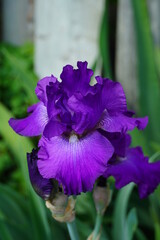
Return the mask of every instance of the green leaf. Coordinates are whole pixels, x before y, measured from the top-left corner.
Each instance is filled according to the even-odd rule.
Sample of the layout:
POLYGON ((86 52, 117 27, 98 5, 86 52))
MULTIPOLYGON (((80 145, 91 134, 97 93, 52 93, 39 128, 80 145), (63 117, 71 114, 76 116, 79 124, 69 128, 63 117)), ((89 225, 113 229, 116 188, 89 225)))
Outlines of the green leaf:
POLYGON ((7 60, 7 62, 13 70, 13 75, 14 73, 17 78, 18 82, 19 80, 19 84, 21 84, 26 91, 31 100, 32 103, 36 103, 37 102, 37 98, 35 94, 34 90, 36 86, 36 84, 35 75, 26 68, 26 65, 24 59, 18 57, 11 53, 5 48, 4 48, 1 50, 7 60))
POLYGON ((147 139, 144 134, 137 129, 134 129, 130 134, 132 138, 132 147, 136 147, 138 145, 142 147, 143 149, 144 154, 146 155, 150 155, 150 150, 148 146, 149 146, 149 144, 147 140, 147 139))
POLYGON ((7 195, 2 192, 4 191, 0 191, 1 196, 0 201, 0 209, 3 214, 8 220, 8 221, 12 221, 16 223, 17 224, 21 224, 19 225, 23 226, 27 227, 27 221, 25 216, 17 203, 11 198, 7 195))
POLYGON ((117 197, 115 204, 114 214, 113 219, 113 239, 116 240, 128 240, 127 237, 125 229, 126 225, 126 218, 128 202, 130 195, 134 187, 134 184, 129 184, 129 185, 121 189, 118 194, 117 197))
POLYGON ((0 211, 1 215, 0 216, 1 222, 3 229, 4 232, 6 232, 14 238, 12 239, 16 239, 18 240, 22 239, 22 236, 24 236, 23 239, 30 239, 31 237, 31 233, 32 227, 29 220, 29 216, 28 214, 29 210, 29 206, 27 201, 25 201, 23 197, 10 188, 6 186, 1 184, 0 187, 0 197, 1 195, 0 202, 0 211))
POLYGON ((159 240, 160 238, 160 224, 159 223, 155 223, 154 228, 155 226, 155 240, 159 240))
POLYGON ((8 123, 8 120, 12 117, 13 117, 11 113, 6 109, 4 105, 0 103, 0 112, 1 120, 0 129, 0 133, 3 137, 9 148, 14 155, 17 162, 20 166, 22 170, 26 185, 30 186, 27 168, 26 153, 31 151, 33 147, 33 146, 30 141, 26 138, 18 135, 12 130, 8 123))
POLYGON ((139 229, 137 229, 135 235, 136 235, 138 240, 148 240, 141 230, 139 229))
POLYGON ((13 240, 13 239, 8 229, 8 228, 3 220, 0 219, 0 240, 13 240))
POLYGON ((160 186, 159 186, 154 193, 150 195, 149 200, 150 200, 151 216, 153 223, 155 234, 155 240, 159 240, 160 234, 160 204, 159 200, 160 190, 160 186))
POLYGON ((34 228, 33 234, 34 236, 35 234, 34 239, 46 239, 44 238, 50 239, 51 235, 51 232, 49 228, 47 219, 46 214, 46 210, 44 204, 40 198, 36 195, 32 188, 29 180, 27 163, 26 158, 26 153, 32 151, 30 150, 34 147, 31 143, 27 138, 19 136, 13 132, 13 131, 9 126, 8 121, 12 116, 10 112, 0 103, 0 113, 1 119, 0 130, 0 134, 1 134, 8 145, 9 149, 11 150, 14 155, 17 162, 20 165, 23 175, 27 190, 30 195, 30 213, 32 217, 31 220, 32 220, 32 224, 34 228))
POLYGON ((86 192, 88 193, 83 193, 79 196, 77 197, 76 202, 76 215, 78 216, 77 223, 78 230, 80 234, 80 239, 87 239, 87 238, 91 233, 93 230, 96 217, 96 213, 95 206, 93 200, 92 193, 90 192, 86 192), (87 215, 87 219, 86 217, 87 215))
POLYGON ((156 63, 157 71, 160 79, 160 48, 155 46, 155 55, 156 63))
POLYGON ((104 71, 104 77, 112 78, 111 67, 110 59, 109 48, 109 34, 108 17, 108 0, 105 0, 105 5, 104 14, 102 20, 100 32, 99 44, 100 52, 102 58, 104 71))
POLYGON ((128 240, 132 240, 133 238, 133 236, 136 230, 138 223, 137 215, 136 210, 135 208, 132 208, 128 214, 126 221, 126 227, 125 229, 127 238, 126 236, 126 239, 128 240))
POLYGON ((153 139, 151 140, 157 141, 155 140, 160 140, 160 113, 159 109, 160 97, 160 92, 158 76, 156 65, 155 49, 154 49, 150 26, 148 11, 147 6, 147 0, 132 0, 133 9, 135 26, 137 42, 138 61, 139 73, 139 78, 140 100, 140 112, 144 115, 149 115, 149 125, 147 128, 148 136, 148 140, 153 139))
POLYGON ((79 216, 84 220, 86 220, 86 215, 86 213, 88 217, 87 218, 90 219, 90 223, 91 223, 95 224, 94 223, 96 216, 96 212, 92 196, 92 193, 88 192, 87 193, 83 193, 79 196, 77 197, 76 204, 76 211, 79 216))
POLYGON ((16 202, 19 207, 24 211, 25 211, 26 216, 28 211, 27 209, 28 207, 29 206, 27 201, 25 200, 23 196, 18 193, 14 190, 4 184, 0 184, 0 193, 7 196, 10 200, 11 198, 13 202, 16 202))

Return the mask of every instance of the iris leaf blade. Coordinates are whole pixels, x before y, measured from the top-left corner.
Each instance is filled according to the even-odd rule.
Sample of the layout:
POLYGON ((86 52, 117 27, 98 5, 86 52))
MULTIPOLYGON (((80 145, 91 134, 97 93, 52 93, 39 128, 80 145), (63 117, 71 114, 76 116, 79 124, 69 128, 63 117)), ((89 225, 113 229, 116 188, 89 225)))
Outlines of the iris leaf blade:
POLYGON ((149 140, 151 137, 154 141, 156 140, 160 140, 160 134, 159 136, 160 126, 160 113, 159 109, 160 95, 160 90, 159 85, 158 74, 156 66, 156 59, 153 41, 152 38, 150 26, 149 17, 147 6, 147 1, 143 0, 139 1, 140 0, 132 0, 133 11, 137 42, 138 64, 139 78, 140 100, 140 112, 144 115, 149 115, 149 125, 147 128, 148 136, 149 140))
POLYGON ((114 214, 113 219, 114 219, 113 226, 113 240, 128 240, 126 235, 126 231, 124 231, 125 227, 126 220, 126 216, 128 203, 129 198, 132 191, 134 187, 134 184, 130 184, 120 190, 117 196, 117 198, 115 204, 114 214))
POLYGON ((8 145, 9 148, 15 157, 17 161, 17 163, 21 168, 23 175, 26 187, 27 190, 30 195, 30 213, 32 217, 32 223, 34 228, 35 234, 35 239, 43 239, 45 238, 50 239, 51 235, 51 232, 48 225, 48 221, 47 220, 45 207, 41 200, 35 193, 32 188, 29 180, 27 164, 26 157, 26 153, 31 151, 33 147, 32 143, 31 143, 27 138, 19 136, 13 132, 13 131, 9 126, 8 121, 12 116, 10 112, 8 111, 4 105, 0 103, 0 110, 1 120, 0 129, 0 133, 8 145))

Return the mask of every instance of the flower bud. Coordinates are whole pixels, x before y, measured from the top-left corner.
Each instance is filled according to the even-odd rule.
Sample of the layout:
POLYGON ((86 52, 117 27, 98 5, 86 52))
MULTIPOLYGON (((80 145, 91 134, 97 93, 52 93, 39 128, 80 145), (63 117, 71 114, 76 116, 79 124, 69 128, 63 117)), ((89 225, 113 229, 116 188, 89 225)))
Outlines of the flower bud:
POLYGON ((50 209, 51 212, 54 219, 60 222, 72 222, 75 218, 75 199, 73 197, 69 197, 63 193, 61 191, 61 193, 59 192, 52 201, 46 201, 46 207, 50 209))
POLYGON ((69 197, 63 193, 61 188, 58 183, 59 182, 54 179, 47 179, 43 178, 39 172, 37 165, 38 155, 37 157, 38 151, 38 149, 33 149, 32 152, 27 154, 27 158, 29 173, 31 183, 36 193, 45 200, 46 200, 46 204, 47 208, 49 208, 52 213, 52 215, 57 221, 62 222, 70 222, 74 220, 75 216, 75 209, 74 211, 75 205, 75 200, 71 197, 67 198, 69 197))
POLYGON ((103 215, 106 209, 109 205, 111 200, 112 192, 109 187, 109 185, 105 186, 106 184, 102 185, 100 180, 100 184, 96 184, 98 185, 94 188, 93 195, 93 197, 95 205, 97 212, 98 213, 102 215, 103 215))
POLYGON ((46 179, 41 176, 38 169, 37 165, 38 155, 37 157, 38 152, 38 149, 33 149, 31 153, 27 153, 27 158, 29 173, 31 183, 33 188, 38 195, 42 198, 46 200, 49 199, 51 192, 53 188, 53 184, 50 179, 46 179))

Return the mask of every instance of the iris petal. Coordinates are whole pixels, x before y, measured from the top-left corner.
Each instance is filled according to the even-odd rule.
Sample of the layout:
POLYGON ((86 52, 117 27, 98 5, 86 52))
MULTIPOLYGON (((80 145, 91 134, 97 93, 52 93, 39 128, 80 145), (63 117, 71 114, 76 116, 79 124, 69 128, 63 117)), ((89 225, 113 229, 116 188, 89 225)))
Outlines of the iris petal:
POLYGON ((114 150, 110 142, 106 138, 96 131, 79 140, 78 141, 76 137, 71 139, 75 141, 70 141, 62 137, 54 137, 49 141, 43 137, 40 141, 40 149, 38 155, 39 160, 38 163, 38 167, 41 174, 44 178, 54 178, 63 184, 64 192, 69 195, 72 194, 78 194, 83 191, 84 192, 91 190, 96 179, 105 172, 107 162, 112 155, 114 150))
POLYGON ((140 118, 133 118, 126 115, 122 113, 108 113, 107 111, 103 113, 103 115, 102 119, 100 122, 98 126, 102 129, 109 132, 124 132, 132 130, 136 127, 140 130, 142 130, 147 126, 148 122, 148 117, 140 118))
POLYGON ((29 111, 33 110, 33 112, 27 117, 23 119, 17 119, 17 120, 12 118, 9 120, 9 124, 15 132, 23 136, 36 136, 40 135, 43 131, 46 124, 47 124, 48 120, 47 110, 43 103, 38 103, 32 107, 29 108, 29 111))
POLYGON ((104 79, 99 76, 97 76, 96 79, 98 83, 102 85, 102 88, 100 96, 100 100, 103 107, 109 111, 116 112, 123 112, 127 110, 126 96, 125 95, 123 88, 121 84, 117 82, 115 82, 109 79, 104 79))
POLYGON ((50 84, 48 83, 52 83, 58 87, 57 85, 59 85, 57 80, 52 74, 50 77, 46 77, 38 81, 37 86, 35 90, 35 92, 39 100, 42 101, 46 106, 47 100, 46 86, 50 84))
POLYGON ((32 153, 27 153, 27 158, 29 173, 31 183, 34 189, 38 195, 44 199, 50 198, 49 197, 53 188, 53 185, 49 179, 44 179, 40 174, 38 170, 37 163, 38 158, 37 155, 38 150, 34 150, 33 148, 32 153))
POLYGON ((104 79, 100 77, 96 76, 97 83, 98 84, 94 85, 92 93, 88 93, 88 94, 84 96, 80 93, 76 93, 69 98, 68 101, 68 105, 72 111, 74 111, 77 116, 77 121, 74 125, 73 127, 74 131, 75 131, 80 134, 84 132, 82 131, 93 129, 98 122, 99 122, 103 115, 103 121, 105 114, 103 114, 103 113, 106 108, 106 112, 111 111, 112 114, 123 113, 121 112, 127 111, 127 107, 125 94, 122 87, 120 83, 114 82, 108 79, 104 79), (79 118, 78 118, 80 115, 81 114, 80 120, 79 118), (81 125, 78 123, 81 122, 81 125))
POLYGON ((74 112, 76 117, 76 121, 74 125, 73 126, 74 131, 75 131, 80 134, 81 134, 86 130, 90 130, 95 127, 95 126, 99 120, 102 114, 104 109, 99 99, 99 94, 96 94, 94 95, 90 93, 85 96, 83 96, 80 94, 76 94, 72 96, 68 99, 68 105, 70 109, 74 112))
POLYGON ((78 69, 72 69, 74 68, 70 65, 67 65, 64 67, 62 72, 60 76, 62 80, 62 87, 69 97, 73 95, 76 92, 80 92, 84 95, 93 90, 89 83, 93 74, 93 72, 92 70, 87 68, 88 63, 86 61, 84 62, 77 62, 77 65, 78 69))
POLYGON ((62 134, 67 129, 65 124, 61 123, 62 122, 57 121, 53 118, 54 119, 50 119, 46 126, 45 126, 43 134, 45 137, 49 139, 55 136, 58 136, 62 134))
POLYGON ((160 182, 160 173, 159 175, 160 167, 160 161, 153 163, 149 163, 147 157, 144 157, 141 147, 137 147, 135 148, 128 149, 128 151, 125 158, 123 159, 119 159, 119 161, 115 161, 115 163, 112 162, 108 167, 104 175, 106 177, 108 177, 112 175, 116 180, 116 187, 119 189, 133 181, 135 183, 138 185, 139 194, 141 198, 147 197, 148 194, 152 193, 160 182))
POLYGON ((114 155, 117 155, 121 157, 125 157, 126 153, 126 152, 128 148, 131 143, 131 136, 128 134, 123 134, 118 132, 114 133, 110 133, 102 130, 100 129, 101 130, 97 130, 110 141, 114 148, 114 155))

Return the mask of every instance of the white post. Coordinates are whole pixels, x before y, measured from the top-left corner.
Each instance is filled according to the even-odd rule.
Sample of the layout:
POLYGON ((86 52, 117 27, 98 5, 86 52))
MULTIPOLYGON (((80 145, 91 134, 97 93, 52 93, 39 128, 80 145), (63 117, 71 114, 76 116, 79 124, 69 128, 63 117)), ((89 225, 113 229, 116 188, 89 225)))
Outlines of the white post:
POLYGON ((67 64, 71 64, 75 66, 78 60, 88 60, 90 68, 92 66, 98 55, 98 40, 102 14, 104 9, 104 0, 45 0, 36 0, 35 3, 35 69, 37 73, 41 78, 52 73, 58 77, 62 70, 62 66, 67 64))

